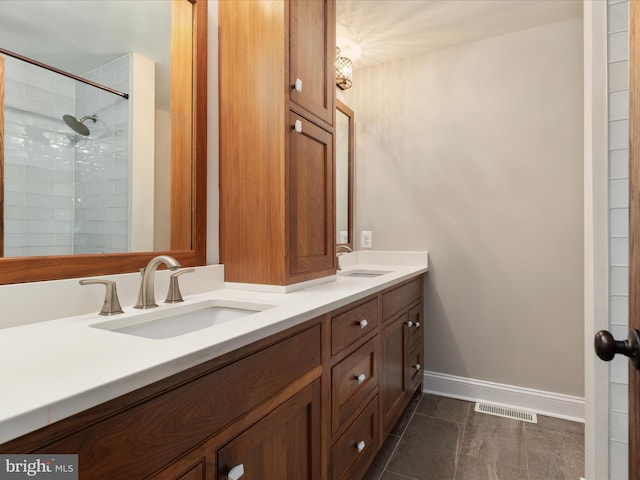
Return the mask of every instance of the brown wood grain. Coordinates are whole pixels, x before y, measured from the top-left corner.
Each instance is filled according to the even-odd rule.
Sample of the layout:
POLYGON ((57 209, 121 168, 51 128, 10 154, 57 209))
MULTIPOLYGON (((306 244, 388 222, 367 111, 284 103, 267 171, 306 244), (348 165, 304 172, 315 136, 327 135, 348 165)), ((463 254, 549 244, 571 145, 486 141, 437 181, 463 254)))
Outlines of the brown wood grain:
POLYGON ((344 349, 354 344, 374 332, 377 332, 378 326, 378 305, 377 296, 365 302, 342 313, 332 316, 331 323, 331 352, 334 356, 344 349), (361 328, 359 322, 363 320, 367 321, 366 327, 361 328))
POLYGON ((207 374, 117 414, 103 419, 97 423, 51 443, 44 444, 35 449, 34 453, 45 452, 78 453, 83 479, 124 478, 142 478, 154 472, 168 461, 185 453, 236 418, 240 417, 280 390, 320 365, 320 326, 315 326, 213 372, 207 374), (297 360, 292 363, 289 356, 297 360))
MULTIPOLYGON (((349 124, 348 129, 348 181, 347 201, 348 235, 347 245, 353 248, 355 244, 354 235, 354 202, 355 180, 355 115, 354 111, 341 101, 336 98, 336 109, 344 114, 348 119, 349 124)), ((334 145, 334 152, 336 150, 334 145)))
POLYGON ((379 445, 379 434, 378 407, 376 398, 371 401, 349 428, 334 445, 332 449, 332 480, 361 479, 377 453, 379 445), (365 447, 360 453, 355 446, 361 441, 365 442, 365 447))
POLYGON ((193 157, 192 124, 194 107, 192 74, 194 61, 193 40, 194 23, 191 4, 182 0, 172 0, 171 53, 171 200, 171 249, 180 250, 190 250, 192 239, 191 217, 184 213, 192 210, 191 186, 193 179, 193 170, 191 162, 184 162, 183 159, 193 157))
MULTIPOLYGON (((629 329, 640 329, 640 153, 640 6, 637 1, 630 1, 630 44, 629 79, 630 92, 629 127, 630 143, 629 160, 630 192, 629 197, 630 249, 629 266, 629 329)), ((629 478, 640 478, 640 372, 629 366, 629 478)))
POLYGON ((220 245, 221 261, 225 266, 225 280, 230 281, 285 285, 284 258, 284 202, 285 176, 283 159, 285 154, 285 108, 284 100, 285 70, 285 20, 287 1, 241 2, 225 0, 219 2, 219 31, 220 185, 220 245))
POLYGON ((289 128, 289 154, 287 160, 287 187, 286 216, 288 220, 287 229, 287 270, 290 277, 302 277, 309 280, 309 273, 312 277, 325 276, 335 273, 335 236, 334 185, 335 181, 334 168, 333 135, 322 129, 291 111, 290 116, 291 127, 297 121, 301 122, 302 130, 299 134, 294 128, 289 128))
POLYGON ((382 311, 383 321, 387 320, 400 311, 421 298, 422 294, 422 277, 412 280, 411 280, 384 293, 382 303, 382 311))
POLYGON ((323 0, 290 0, 289 43, 289 73, 290 109, 299 110, 301 114, 332 133, 335 117, 334 105, 335 93, 335 2, 323 0), (298 78, 302 80, 302 92, 292 88, 298 78))
POLYGON ((192 74, 195 86, 193 102, 196 106, 193 117, 194 123, 192 130, 193 154, 191 158, 193 172, 190 176, 192 183, 188 185, 188 191, 174 193, 177 197, 188 198, 191 206, 186 216, 190 218, 189 224, 192 235, 188 247, 164 252, 136 252, 117 254, 76 255, 0 258, 0 284, 18 283, 130 272, 135 272, 157 254, 169 254, 185 266, 204 265, 206 261, 206 168, 207 158, 206 145, 207 141, 206 134, 207 114, 206 107, 207 63, 207 0, 185 0, 185 3, 193 5, 194 59, 192 66, 192 74))
POLYGON ((219 4, 220 205, 220 245, 221 261, 225 266, 225 280, 231 282, 286 285, 334 274, 333 149, 332 128, 335 89, 333 85, 322 92, 323 103, 331 108, 331 122, 322 122, 323 129, 310 123, 303 115, 298 118, 311 126, 303 127, 303 131, 317 129, 320 140, 301 147, 300 139, 291 140, 293 126, 289 111, 289 96, 292 90, 289 80, 290 68, 299 49, 296 45, 311 45, 320 40, 323 44, 322 49, 306 51, 306 55, 317 59, 311 60, 309 90, 318 90, 314 85, 327 82, 324 43, 333 33, 333 25, 320 30, 316 27, 325 23, 334 24, 334 0, 303 2, 271 0, 238 2, 231 0, 221 0, 219 4), (296 12, 301 8, 314 18, 314 29, 299 31, 296 12), (295 162, 291 170, 291 158, 301 152, 306 156, 304 165, 295 162))

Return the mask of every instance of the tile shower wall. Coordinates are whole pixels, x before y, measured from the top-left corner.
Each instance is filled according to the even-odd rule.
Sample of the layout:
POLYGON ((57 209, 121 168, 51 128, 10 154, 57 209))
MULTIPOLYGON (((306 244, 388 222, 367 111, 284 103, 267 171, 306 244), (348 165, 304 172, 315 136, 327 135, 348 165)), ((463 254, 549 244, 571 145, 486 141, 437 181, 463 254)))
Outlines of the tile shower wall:
POLYGON ((69 79, 11 58, 5 57, 5 136, 4 155, 5 207, 4 212, 5 226, 5 256, 72 254, 73 208, 73 165, 74 145, 68 128, 62 120, 62 114, 73 113, 74 99, 74 82, 69 79))
MULTIPOLYGON (((629 226, 628 222, 629 190, 628 148, 629 138, 629 83, 628 78, 629 40, 628 0, 609 0, 607 8, 608 38, 608 82, 609 170, 609 322, 610 330, 616 338, 626 338, 628 330, 628 265, 629 226)), ((609 410, 609 471, 611 480, 626 480, 628 475, 628 363, 625 357, 618 356, 610 363, 609 410)))
MULTIPOLYGON (((5 236, 4 255, 8 257, 20 256, 123 252, 128 251, 129 155, 129 108, 128 101, 112 94, 17 60, 7 57, 5 63, 5 156, 4 160, 5 194, 4 226, 5 236), (62 120, 63 114, 70 114, 79 119, 86 115, 97 115, 97 122, 84 121, 92 133, 88 138, 74 133, 62 120)), ((129 89, 129 54, 86 74, 86 78, 125 92, 129 89)))
MULTIPOLYGON (((128 233, 129 229, 129 103, 126 99, 78 82, 75 93, 76 103, 75 112, 78 118, 90 115, 98 115, 95 124, 90 120, 86 122, 92 134, 83 144, 79 142, 75 157, 75 220, 74 237, 75 253, 115 253, 128 251, 129 241, 128 233)), ((84 75, 88 79, 123 92, 129 92, 130 55, 126 55, 84 75)))

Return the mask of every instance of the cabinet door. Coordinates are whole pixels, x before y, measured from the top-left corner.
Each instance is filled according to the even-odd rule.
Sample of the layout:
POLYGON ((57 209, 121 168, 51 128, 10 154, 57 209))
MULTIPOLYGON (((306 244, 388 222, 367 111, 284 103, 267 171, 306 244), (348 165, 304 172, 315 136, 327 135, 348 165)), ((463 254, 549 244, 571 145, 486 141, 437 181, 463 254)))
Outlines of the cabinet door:
POLYGON ((335 81, 335 0, 289 0, 289 71, 291 91, 290 98, 293 103, 292 108, 298 110, 297 105, 305 116, 311 115, 311 120, 323 122, 329 127, 333 126, 335 81))
POLYGON ((289 152, 287 164, 287 196, 286 207, 288 223, 287 234, 287 270, 290 278, 298 276, 300 281, 335 273, 335 250, 333 192, 333 135, 291 112, 290 117, 289 152))
POLYGON ((395 423, 404 406, 404 399, 406 387, 406 371, 405 364, 407 356, 405 352, 405 323, 408 314, 404 313, 384 329, 382 334, 383 356, 383 363, 384 367, 381 376, 381 395, 383 418, 383 436, 387 435, 395 423))
POLYGON ((317 380, 217 451, 217 479, 227 480, 231 471, 235 468, 234 472, 243 471, 242 480, 281 480, 285 479, 308 480, 319 480, 321 471, 320 458, 320 381, 317 380))

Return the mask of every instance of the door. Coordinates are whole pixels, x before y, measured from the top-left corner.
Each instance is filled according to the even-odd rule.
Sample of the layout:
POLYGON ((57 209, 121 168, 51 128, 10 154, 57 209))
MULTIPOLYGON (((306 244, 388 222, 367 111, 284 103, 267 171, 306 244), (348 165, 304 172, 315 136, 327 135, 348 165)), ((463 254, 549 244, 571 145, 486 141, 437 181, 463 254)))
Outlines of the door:
POLYGON ((623 341, 615 341, 608 331, 601 331, 596 334, 595 343, 596 352, 601 359, 609 361, 618 353, 630 357, 629 376, 629 479, 640 479, 640 305, 640 98, 640 26, 640 6, 633 0, 629 4, 630 26, 629 85, 630 93, 629 127, 630 131, 629 158, 629 175, 630 181, 629 204, 629 337, 623 341))
POLYGON ((290 116, 291 127, 289 134, 289 153, 287 163, 287 198, 286 202, 287 234, 287 269, 289 278, 298 278, 302 281, 321 276, 318 272, 328 275, 335 273, 335 249, 333 193, 334 178, 333 171, 333 135, 291 111, 290 116))

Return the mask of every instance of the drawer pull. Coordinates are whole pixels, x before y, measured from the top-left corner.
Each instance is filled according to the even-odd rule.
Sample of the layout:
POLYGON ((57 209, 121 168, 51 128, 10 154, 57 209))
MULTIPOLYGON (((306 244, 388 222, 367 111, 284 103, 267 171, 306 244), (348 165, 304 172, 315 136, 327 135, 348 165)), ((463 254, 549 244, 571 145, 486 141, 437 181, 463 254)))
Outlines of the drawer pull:
POLYGON ((239 464, 231 469, 228 474, 227 477, 228 480, 237 480, 241 478, 244 474, 244 468, 243 464, 239 464))
POLYGON ((363 329, 368 325, 368 321, 365 319, 363 319, 356 323, 360 326, 361 329, 363 329))
POLYGON ((415 364, 414 367, 418 372, 421 368, 421 365, 418 363, 419 364, 415 364))
POLYGON ((298 133, 302 133, 302 122, 299 120, 295 120, 294 126, 294 130, 298 133))
POLYGON ((363 451, 366 445, 364 441, 359 441, 356 445, 357 452, 359 453, 363 451))
POLYGON ((302 80, 298 78, 297 78, 294 83, 293 87, 296 91, 301 92, 302 90, 302 80))
POLYGON ((409 322, 405 322, 405 325, 410 328, 415 325, 414 324, 412 321, 407 321, 409 322))
POLYGON ((420 322, 416 322, 415 325, 416 328, 418 328, 422 325, 421 324, 420 322))
POLYGON ((355 377, 358 384, 362 384, 366 379, 366 375, 363 373, 355 377))

